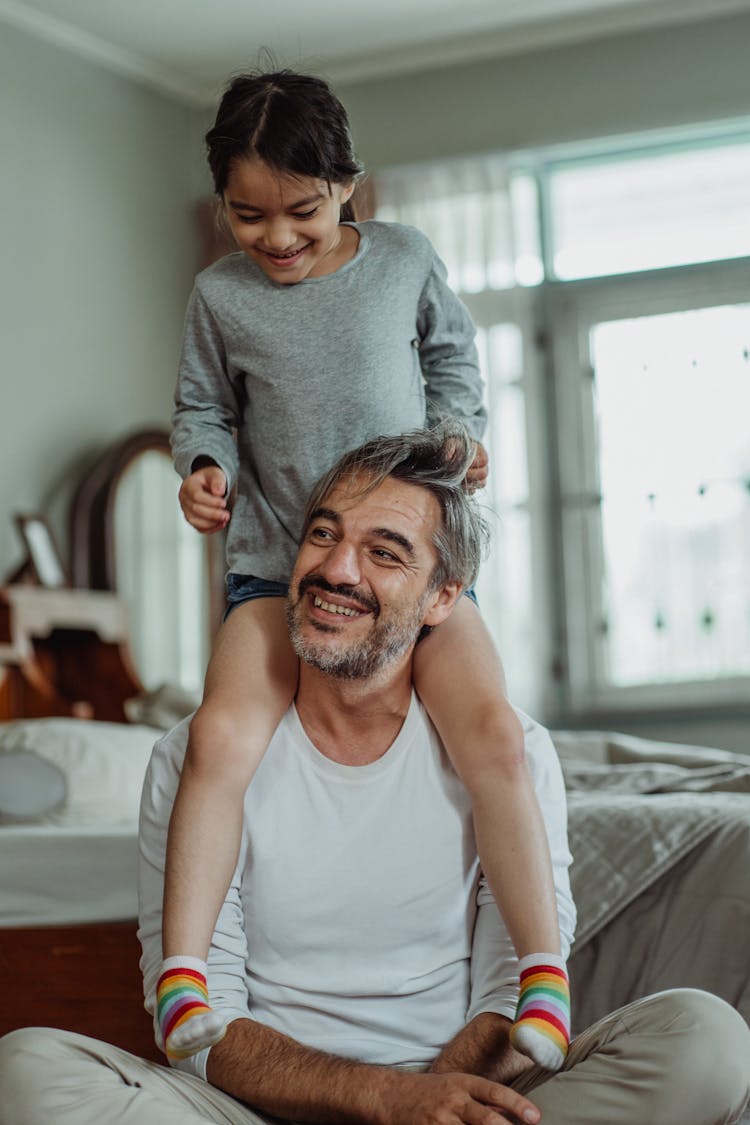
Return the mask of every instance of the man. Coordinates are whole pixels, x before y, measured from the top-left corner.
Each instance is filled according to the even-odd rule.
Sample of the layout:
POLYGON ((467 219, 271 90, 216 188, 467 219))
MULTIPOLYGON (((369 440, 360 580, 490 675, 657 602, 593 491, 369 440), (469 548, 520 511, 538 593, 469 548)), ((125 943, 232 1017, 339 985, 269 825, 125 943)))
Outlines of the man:
MULTIPOLYGON (((12 1033, 0 1047, 0 1121, 7 1125, 253 1123, 275 1120, 373 1125, 483 1125, 510 1120, 574 1125, 706 1125, 737 1120, 748 1095, 750 1033, 740 1016, 718 998, 691 989, 664 993, 627 1007, 577 1037, 561 1072, 550 1075, 511 1050, 508 1034, 515 1007, 517 966, 496 907, 480 878, 467 798, 411 688, 411 656, 422 629, 439 625, 476 572, 481 539, 478 516, 459 486, 471 450, 462 432, 447 427, 431 434, 380 439, 340 462, 314 494, 290 588, 288 620, 301 665, 297 703, 285 716, 246 796, 246 832, 233 884, 217 925, 209 962, 210 1002, 230 1020, 225 1038, 209 1050, 168 1070, 80 1036, 36 1029, 12 1033)), ((144 787, 141 830, 141 934, 147 1004, 152 1010, 160 959, 161 884, 168 819, 187 738, 187 720, 157 743, 144 787)), ((548 826, 564 953, 568 952, 575 920, 569 889, 564 794, 557 760, 546 732, 524 718, 527 754, 548 826)))

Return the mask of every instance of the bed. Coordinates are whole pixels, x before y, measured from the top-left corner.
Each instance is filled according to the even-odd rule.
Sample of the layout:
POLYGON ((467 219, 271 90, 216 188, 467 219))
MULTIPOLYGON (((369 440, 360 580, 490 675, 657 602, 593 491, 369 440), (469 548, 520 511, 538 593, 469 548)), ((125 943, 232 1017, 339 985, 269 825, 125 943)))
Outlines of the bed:
POLYGON ((156 1059, 150 1021, 142 1007, 136 926, 137 811, 143 775, 156 736, 161 733, 148 726, 79 720, 65 717, 0 723, 0 962, 3 968, 4 1002, 0 1009, 0 1033, 31 1023, 64 1027, 103 1038, 156 1059))
POLYGON ((553 736, 562 764, 568 792, 570 839, 574 862, 570 879, 580 918, 570 964, 576 1032, 617 1006, 661 989, 684 986, 704 988, 724 998, 750 1021, 750 756, 600 732, 557 732, 553 736))

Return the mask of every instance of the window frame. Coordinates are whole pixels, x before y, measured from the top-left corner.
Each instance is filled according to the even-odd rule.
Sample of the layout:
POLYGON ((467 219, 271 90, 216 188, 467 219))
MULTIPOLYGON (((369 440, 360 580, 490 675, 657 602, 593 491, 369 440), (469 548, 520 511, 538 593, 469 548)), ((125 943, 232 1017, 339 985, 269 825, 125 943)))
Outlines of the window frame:
MULTIPOLYGON (((558 706, 558 686, 547 673, 555 661, 553 634, 550 624, 555 614, 555 604, 549 580, 548 561, 555 551, 553 523, 551 519, 551 483, 554 479, 554 454, 549 442, 546 415, 546 375, 544 351, 539 345, 543 335, 539 298, 542 285, 502 290, 485 289, 477 293, 458 293, 478 330, 488 331, 502 322, 512 324, 521 332, 523 361, 521 373, 512 380, 499 380, 517 386, 523 395, 528 483, 528 492, 525 499, 510 506, 526 515, 529 521, 530 585, 533 610, 531 614, 529 643, 536 670, 534 687, 523 700, 523 706, 533 713, 553 714, 558 706)), ((492 599, 486 597, 489 586, 500 578, 496 567, 502 519, 507 509, 496 495, 491 479, 486 492, 478 496, 491 530, 490 549, 481 569, 478 584, 481 606, 490 610, 486 622, 507 664, 506 674, 511 692, 514 684, 513 655, 502 643, 502 622, 492 616, 492 599)), ((492 374, 488 373, 488 402, 493 397, 492 374)))
POLYGON ((746 708, 750 693, 750 676, 741 676, 716 679, 615 686, 604 682, 597 670, 603 666, 603 580, 605 575, 600 521, 594 508, 599 492, 592 366, 589 351, 589 333, 594 324, 605 321, 748 302, 750 298, 750 257, 595 279, 545 283, 551 350, 552 385, 549 410, 556 430, 558 451, 555 487, 555 509, 558 535, 562 553, 562 574, 559 578, 557 603, 561 650, 557 658, 561 670, 562 708, 568 719, 583 720, 615 714, 693 712, 716 706, 746 708), (574 519, 575 512, 590 512, 589 518, 574 519))

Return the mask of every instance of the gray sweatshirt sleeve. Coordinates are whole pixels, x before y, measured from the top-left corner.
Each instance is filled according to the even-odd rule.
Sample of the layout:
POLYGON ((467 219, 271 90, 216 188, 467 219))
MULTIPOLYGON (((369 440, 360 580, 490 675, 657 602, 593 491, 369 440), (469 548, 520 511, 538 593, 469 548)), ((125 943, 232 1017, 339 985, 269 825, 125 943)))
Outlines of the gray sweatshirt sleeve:
POLYGON ((217 463, 227 477, 227 491, 231 491, 237 478, 239 464, 234 432, 240 423, 238 402, 227 368, 227 358, 221 331, 204 297, 196 286, 188 306, 176 389, 171 442, 175 468, 183 479, 190 475, 195 458, 205 455, 217 463))
MULTIPOLYGON (((547 730, 523 713, 517 712, 523 726, 527 759, 548 834, 557 904, 562 958, 567 959, 574 936, 576 912, 570 888, 569 869, 572 859, 567 838, 567 804, 563 777, 557 753, 547 730)), ((519 991, 518 959, 487 882, 483 878, 480 883, 471 961, 471 995, 467 1022, 482 1012, 495 1012, 513 1020, 519 991)))
POLYGON ((445 266, 433 251, 433 264, 421 294, 418 312, 419 350, 421 367, 425 383, 428 422, 432 423, 446 415, 456 417, 466 425, 473 438, 480 440, 485 430, 487 414, 483 401, 483 386, 475 343, 475 327, 464 305, 447 284, 445 266))

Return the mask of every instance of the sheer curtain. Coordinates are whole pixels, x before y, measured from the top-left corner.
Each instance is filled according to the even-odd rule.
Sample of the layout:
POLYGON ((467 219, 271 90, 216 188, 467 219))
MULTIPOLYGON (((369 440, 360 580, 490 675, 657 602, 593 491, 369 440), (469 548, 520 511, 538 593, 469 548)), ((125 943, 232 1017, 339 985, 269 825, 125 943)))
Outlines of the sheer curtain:
POLYGON ((477 293, 489 289, 508 289, 515 285, 516 243, 512 213, 511 182, 507 162, 499 157, 485 157, 412 167, 399 168, 380 173, 374 180, 376 217, 417 226, 428 236, 448 268, 449 282, 456 292, 477 293))
POLYGON ((482 611, 503 655, 511 699, 542 719, 552 701, 546 698, 549 639, 544 509, 544 471, 540 421, 541 387, 533 340, 533 285, 541 280, 541 264, 536 237, 536 207, 531 180, 513 169, 504 158, 491 156, 386 170, 374 177, 375 218, 415 225, 429 237, 447 267, 449 283, 464 301, 477 326, 477 342, 485 383, 489 422, 485 440, 490 456, 490 483, 480 499, 492 529, 492 546, 477 585, 482 611))

